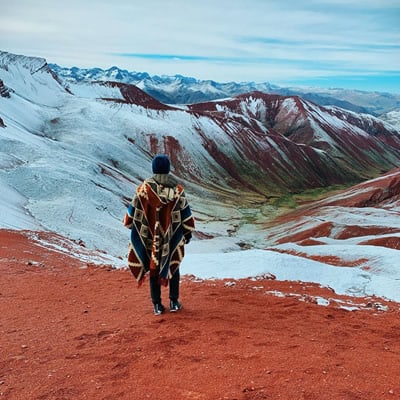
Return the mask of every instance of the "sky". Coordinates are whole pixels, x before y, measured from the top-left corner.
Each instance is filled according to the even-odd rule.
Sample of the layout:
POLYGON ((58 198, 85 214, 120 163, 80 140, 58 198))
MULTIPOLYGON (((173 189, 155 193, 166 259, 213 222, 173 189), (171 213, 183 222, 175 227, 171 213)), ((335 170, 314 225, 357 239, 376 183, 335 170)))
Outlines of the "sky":
POLYGON ((130 71, 147 72, 151 75, 181 75, 221 82, 267 82, 282 86, 338 87, 374 91, 400 92, 400 0, 217 0, 112 0, 71 0, 67 2, 48 0, 15 0, 10 2, 2 1, 0 20, 0 49, 18 54, 44 57, 48 62, 67 67, 76 66, 83 68, 98 67, 106 69, 114 65, 130 71))

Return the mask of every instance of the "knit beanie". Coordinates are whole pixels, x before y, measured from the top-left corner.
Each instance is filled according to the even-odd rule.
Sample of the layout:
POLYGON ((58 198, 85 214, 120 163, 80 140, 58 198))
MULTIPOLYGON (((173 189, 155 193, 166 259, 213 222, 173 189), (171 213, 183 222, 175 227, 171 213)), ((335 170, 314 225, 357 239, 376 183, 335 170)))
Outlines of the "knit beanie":
POLYGON ((168 174, 170 171, 170 162, 169 157, 163 154, 159 154, 154 157, 152 161, 152 170, 154 174, 168 174))

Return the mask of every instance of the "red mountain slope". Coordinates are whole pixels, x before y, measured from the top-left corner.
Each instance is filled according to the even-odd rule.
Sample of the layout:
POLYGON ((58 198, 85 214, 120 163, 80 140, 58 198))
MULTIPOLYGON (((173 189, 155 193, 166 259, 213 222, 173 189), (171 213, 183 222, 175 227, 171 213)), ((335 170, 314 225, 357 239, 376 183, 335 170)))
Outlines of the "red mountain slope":
POLYGON ((304 245, 317 243, 318 238, 330 238, 340 240, 360 237, 360 244, 371 244, 400 249, 400 235, 390 235, 400 232, 397 217, 400 204, 400 167, 379 178, 362 183, 328 198, 301 208, 289 214, 280 217, 273 221, 274 227, 270 229, 268 239, 274 243, 283 243, 296 242, 304 245), (362 223, 355 225, 350 218, 346 224, 346 219, 339 217, 347 212, 358 214, 362 223), (379 225, 372 217, 375 209, 380 211, 379 225), (311 242, 310 238, 315 238, 311 242), (363 236, 367 238, 362 240, 363 236))
POLYGON ((123 100, 112 98, 103 98, 103 100, 109 100, 119 102, 124 102, 130 104, 134 104, 148 108, 159 110, 169 110, 173 108, 166 105, 158 101, 137 87, 133 85, 126 84, 119 82, 115 82, 107 81, 105 82, 93 82, 93 85, 99 85, 107 87, 115 88, 115 87, 119 89, 122 96, 123 100))
MULTIPOLYGON (((348 178, 355 177, 368 178, 378 172, 384 172, 399 165, 400 155, 400 134, 391 126, 378 119, 366 114, 358 114, 332 107, 328 108, 319 106, 295 96, 288 97, 256 92, 238 96, 232 99, 192 105, 189 109, 208 115, 238 122, 249 129, 266 132, 270 135, 278 134, 297 144, 310 146, 314 149, 324 151, 334 160, 337 165, 336 169, 342 173, 347 173, 348 178)), ((315 175, 325 175, 330 168, 317 168, 314 165, 315 175)), ((290 152, 286 155, 297 163, 300 158, 290 152)), ((279 144, 278 148, 285 152, 285 145, 279 144)))

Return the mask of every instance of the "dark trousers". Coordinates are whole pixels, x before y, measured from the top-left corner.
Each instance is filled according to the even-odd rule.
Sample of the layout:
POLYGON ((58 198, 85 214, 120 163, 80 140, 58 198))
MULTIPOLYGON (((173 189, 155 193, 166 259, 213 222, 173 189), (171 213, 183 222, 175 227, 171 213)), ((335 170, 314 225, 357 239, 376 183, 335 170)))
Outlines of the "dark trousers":
MULTIPOLYGON (((169 281, 169 296, 170 300, 174 300, 174 301, 178 300, 179 296, 179 291, 180 275, 179 268, 169 281)), ((154 304, 161 304, 161 286, 159 282, 159 277, 150 277, 150 287, 151 299, 154 304)))

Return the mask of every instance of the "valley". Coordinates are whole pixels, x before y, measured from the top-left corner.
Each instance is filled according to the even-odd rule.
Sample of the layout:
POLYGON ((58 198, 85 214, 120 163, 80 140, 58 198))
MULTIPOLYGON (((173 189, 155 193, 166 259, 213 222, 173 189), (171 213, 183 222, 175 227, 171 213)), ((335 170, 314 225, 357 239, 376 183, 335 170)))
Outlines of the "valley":
POLYGON ((398 168, 400 164, 400 132, 395 126, 370 114, 357 113, 331 105, 321 106, 297 96, 287 96, 255 91, 227 98, 182 106, 163 104, 136 86, 122 82, 84 80, 68 88, 43 59, 2 53, 0 57, 0 77, 6 97, 0 97, 0 114, 4 127, 0 128, 0 182, 3 190, 0 196, 1 224, 2 228, 53 232, 82 245, 89 251, 99 252, 101 262, 124 268, 128 234, 121 221, 135 188, 150 172, 150 160, 155 153, 168 153, 171 159, 173 176, 183 184, 196 220, 196 231, 187 256, 187 274, 205 274, 208 268, 196 269, 200 263, 211 267, 214 256, 221 260, 226 277, 236 277, 235 272, 230 270, 230 257, 256 259, 257 270, 247 274, 276 273, 274 265, 291 266, 292 272, 281 279, 305 280, 326 284, 325 280, 311 272, 309 276, 303 276, 295 267, 304 264, 313 271, 311 260, 320 257, 321 268, 331 268, 330 259, 335 260, 334 266, 358 265, 356 274, 341 288, 338 268, 331 286, 342 292, 378 294, 397 300, 396 277, 400 272, 393 262, 399 239, 398 204, 398 168), (369 194, 386 193, 385 202, 361 201, 350 193, 369 194), (376 265, 386 265, 384 277, 376 276, 376 265), (365 269, 370 285, 366 290, 365 269), (297 257, 277 259, 280 255, 297 257), (377 284, 383 278, 384 285, 377 284))

